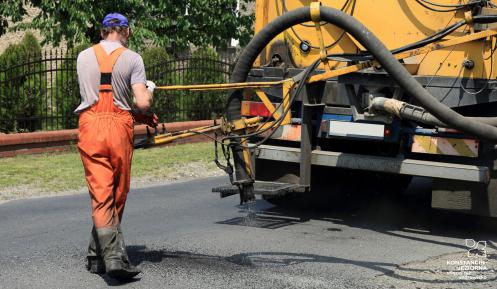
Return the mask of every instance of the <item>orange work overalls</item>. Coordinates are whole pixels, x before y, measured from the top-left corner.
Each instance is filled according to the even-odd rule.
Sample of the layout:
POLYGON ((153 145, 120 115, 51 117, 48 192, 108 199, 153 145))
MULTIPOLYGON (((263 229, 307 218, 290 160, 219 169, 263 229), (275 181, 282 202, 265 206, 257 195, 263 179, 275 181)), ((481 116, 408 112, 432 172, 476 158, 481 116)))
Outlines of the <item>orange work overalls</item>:
POLYGON ((79 119, 79 136, 78 149, 80 153, 85 171, 86 179, 91 198, 93 222, 96 228, 100 228, 120 225, 130 184, 131 163, 133 151, 133 118, 131 112, 117 107, 114 103, 111 79, 113 67, 119 57, 126 48, 115 49, 109 56, 101 45, 97 44, 93 48, 97 57, 101 76, 101 82, 99 88, 99 99, 95 104, 81 113, 79 119))

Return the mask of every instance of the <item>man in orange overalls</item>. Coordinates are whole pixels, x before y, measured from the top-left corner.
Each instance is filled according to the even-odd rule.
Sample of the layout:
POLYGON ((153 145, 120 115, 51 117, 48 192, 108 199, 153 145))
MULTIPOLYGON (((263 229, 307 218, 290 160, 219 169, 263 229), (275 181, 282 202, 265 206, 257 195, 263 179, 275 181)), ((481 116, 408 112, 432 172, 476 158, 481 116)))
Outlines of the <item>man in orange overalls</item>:
POLYGON ((81 98, 81 105, 75 110, 79 115, 79 140, 78 147, 84 167, 88 187, 91 198, 93 225, 92 236, 88 252, 88 270, 93 273, 106 273, 111 277, 121 281, 127 280, 139 274, 140 270, 130 264, 127 254, 120 225, 130 184, 131 163, 133 151, 133 127, 135 120, 152 126, 157 126, 157 117, 149 111, 155 86, 152 81, 147 81, 143 61, 140 55, 126 48, 130 33, 128 20, 121 14, 113 13, 106 16, 102 23, 101 33, 103 40, 98 44, 78 54, 77 67, 81 98), (133 106, 133 96, 135 101, 133 106))

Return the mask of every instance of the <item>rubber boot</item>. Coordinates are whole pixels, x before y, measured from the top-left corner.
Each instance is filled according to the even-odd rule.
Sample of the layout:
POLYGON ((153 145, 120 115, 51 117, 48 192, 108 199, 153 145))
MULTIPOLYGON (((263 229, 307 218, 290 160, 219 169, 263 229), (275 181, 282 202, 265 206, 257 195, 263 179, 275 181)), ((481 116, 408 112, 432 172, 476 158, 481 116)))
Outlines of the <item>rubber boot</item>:
POLYGON ((121 227, 119 224, 117 228, 118 232, 118 238, 119 246, 120 246, 123 253, 122 258, 124 263, 131 266, 127 252, 125 242, 124 244, 124 239, 121 227))
POLYGON ((100 228, 96 229, 99 243, 102 251, 102 255, 104 260, 106 272, 108 276, 119 281, 127 281, 138 275, 141 271, 130 264, 126 252, 125 248, 123 248, 124 240, 120 242, 121 237, 119 237, 119 232, 117 227, 107 227, 105 228, 100 228), (128 262, 124 262, 125 258, 128 262))
POLYGON ((95 227, 93 226, 91 234, 90 244, 89 245, 87 255, 87 265, 86 267, 89 272, 95 274, 104 274, 105 272, 105 266, 101 253, 101 251, 97 243, 97 235, 95 227))
POLYGON ((125 266, 124 267, 131 272, 138 272, 135 274, 139 274, 141 271, 140 269, 134 266, 130 263, 129 257, 127 253, 126 245, 125 245, 123 233, 120 225, 117 226, 118 236, 118 242, 120 249, 121 254, 121 258, 125 266))

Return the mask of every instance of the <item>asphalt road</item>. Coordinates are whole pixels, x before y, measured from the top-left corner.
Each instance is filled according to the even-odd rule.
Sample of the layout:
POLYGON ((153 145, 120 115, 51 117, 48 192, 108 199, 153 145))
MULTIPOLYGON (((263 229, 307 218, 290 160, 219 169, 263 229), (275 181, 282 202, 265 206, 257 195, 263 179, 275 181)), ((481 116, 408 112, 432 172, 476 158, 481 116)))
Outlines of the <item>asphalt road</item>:
POLYGON ((497 288, 497 260, 494 243, 497 239, 497 224, 490 220, 431 210, 426 196, 427 184, 422 180, 416 181, 409 191, 409 196, 395 199, 379 195, 354 194, 339 201, 333 201, 317 209, 309 206, 302 208, 275 207, 260 199, 256 204, 257 218, 248 218, 246 208, 239 207, 237 195, 222 200, 209 189, 225 182, 225 176, 183 183, 179 183, 134 190, 130 193, 123 226, 131 259, 143 268, 143 273, 131 283, 119 285, 106 277, 86 273, 84 266, 85 253, 90 229, 90 209, 88 195, 81 195, 14 201, 0 205, 0 288, 103 288, 109 286, 119 286, 123 288, 386 288, 497 288), (487 241, 486 258, 469 254, 464 240, 487 241), (486 279, 473 282, 463 279, 486 279), (476 261, 467 266, 467 261, 476 261))

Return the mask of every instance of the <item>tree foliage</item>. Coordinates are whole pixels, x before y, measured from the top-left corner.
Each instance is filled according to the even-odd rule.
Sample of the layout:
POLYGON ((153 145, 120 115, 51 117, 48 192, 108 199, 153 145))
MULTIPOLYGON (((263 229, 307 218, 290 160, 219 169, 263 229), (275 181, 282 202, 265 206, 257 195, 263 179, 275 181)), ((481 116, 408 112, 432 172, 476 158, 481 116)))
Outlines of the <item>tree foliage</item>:
MULTIPOLYGON (((221 47, 226 46, 231 38, 239 39, 242 45, 250 39, 253 16, 249 15, 242 15, 237 12, 237 0, 146 0, 97 1, 79 0, 27 0, 26 3, 42 10, 31 23, 25 23, 17 24, 16 29, 38 28, 44 37, 45 41, 56 45, 66 39, 69 45, 89 41, 95 44, 100 38, 99 30, 101 20, 108 13, 117 11, 127 16, 131 23, 133 34, 130 43, 133 48, 138 49, 144 46, 144 41, 151 41, 154 45, 162 47, 170 47, 176 50, 188 47, 188 45, 221 47)), ((11 16, 13 21, 18 21, 26 12, 23 8, 21 0, 3 1, 0 7, 1 20, 11 16)), ((249 0, 242 0, 242 9, 249 0)), ((0 33, 5 26, 0 25, 0 33)))
POLYGON ((0 1, 0 35, 4 34, 9 26, 8 20, 15 22, 21 21, 23 16, 27 13, 23 5, 24 0, 10 0, 6 1, 0 1))

